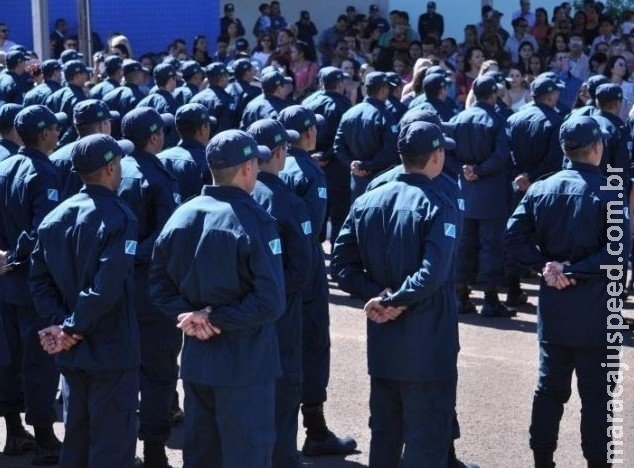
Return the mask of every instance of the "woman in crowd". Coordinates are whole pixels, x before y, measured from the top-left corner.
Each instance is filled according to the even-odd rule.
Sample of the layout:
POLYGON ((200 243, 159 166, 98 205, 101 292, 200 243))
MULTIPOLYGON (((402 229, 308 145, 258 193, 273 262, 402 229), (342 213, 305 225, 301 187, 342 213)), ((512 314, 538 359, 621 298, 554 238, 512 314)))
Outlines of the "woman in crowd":
POLYGON ((458 103, 464 105, 473 83, 479 74, 481 68, 485 59, 483 50, 479 47, 471 47, 465 52, 464 59, 463 71, 456 75, 456 96, 458 103))
POLYGON ((546 71, 546 69, 543 61, 536 53, 530 57, 529 62, 529 69, 523 73, 525 77, 525 80, 529 85, 537 76, 546 71))
POLYGON ((482 39, 482 44, 486 58, 497 61, 501 68, 505 69, 511 66, 511 56, 504 48, 499 35, 486 33, 482 39))
POLYGON ((617 84, 621 87, 623 94, 623 99, 620 116, 626 123, 630 111, 634 102, 634 83, 628 81, 629 77, 629 72, 626 60, 624 57, 619 55, 611 57, 607 62, 603 74, 613 83, 617 84))
POLYGON ((209 65, 212 61, 212 60, 208 53, 208 42, 206 36, 202 35, 198 35, 194 37, 193 45, 192 58, 196 61, 203 67, 209 65))
POLYGON ((518 52, 519 60, 515 67, 519 69, 522 74, 528 74, 530 70, 530 58, 536 55, 537 51, 535 51, 532 43, 528 41, 524 41, 519 44, 518 52))
POLYGON ((274 50, 273 45, 273 39, 271 34, 266 33, 261 35, 252 53, 252 58, 260 63, 260 68, 263 68, 268 61, 274 50))
POLYGON ((302 41, 297 41, 291 48, 291 68, 295 78, 294 100, 300 101, 315 89, 315 83, 318 70, 317 64, 306 57, 310 54, 310 46, 302 41))
POLYGON ((474 48, 481 48, 481 45, 479 41, 477 29, 475 25, 471 24, 465 26, 464 31, 464 40, 458 47, 458 51, 462 53, 466 53, 469 49, 474 48))
POLYGON ((363 100, 363 96, 359 88, 363 83, 359 81, 358 74, 358 65, 353 60, 347 59, 342 61, 341 70, 351 78, 344 82, 345 86, 344 95, 350 100, 353 105, 363 100))
POLYGON ((507 80, 510 85, 510 89, 507 91, 510 99, 510 106, 515 113, 517 111, 526 104, 531 101, 531 95, 524 76, 520 70, 512 67, 507 74, 507 80))
POLYGON ((535 25, 530 29, 530 33, 535 37, 540 48, 545 50, 548 45, 548 35, 550 27, 548 22, 548 18, 547 11, 543 8, 540 7, 535 9, 535 25))

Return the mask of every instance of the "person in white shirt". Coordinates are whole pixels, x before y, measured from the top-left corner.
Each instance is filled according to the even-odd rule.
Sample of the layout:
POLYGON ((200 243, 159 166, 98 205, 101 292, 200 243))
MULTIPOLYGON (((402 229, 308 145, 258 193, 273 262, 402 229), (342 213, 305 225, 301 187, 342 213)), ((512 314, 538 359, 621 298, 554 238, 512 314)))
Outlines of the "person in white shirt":
POLYGON ((584 82, 590 75, 589 57, 584 52, 584 43, 582 33, 573 33, 569 39, 569 50, 570 56, 569 61, 570 69, 570 73, 584 82))
POLYGON ((6 24, 0 22, 0 51, 7 53, 11 47, 15 45, 15 43, 9 40, 8 37, 9 30, 6 24))

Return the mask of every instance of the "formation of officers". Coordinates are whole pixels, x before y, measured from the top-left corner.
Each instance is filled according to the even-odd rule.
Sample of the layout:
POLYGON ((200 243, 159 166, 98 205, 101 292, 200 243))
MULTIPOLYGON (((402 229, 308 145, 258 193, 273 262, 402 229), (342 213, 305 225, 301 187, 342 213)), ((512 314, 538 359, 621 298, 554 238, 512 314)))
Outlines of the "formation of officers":
MULTIPOLYGON (((368 364, 371 380, 370 467, 462 467, 452 443, 460 435, 456 409, 458 314, 477 313, 468 295, 475 284, 485 289, 482 317, 512 317, 527 298, 520 288, 520 276, 530 270, 542 275, 539 312, 540 376, 533 407, 530 444, 537 467, 552 467, 558 428, 575 369, 582 389, 582 449, 590 467, 606 467, 605 370, 599 364, 605 351, 606 279, 600 268, 605 257, 607 203, 630 200, 630 137, 620 117, 621 87, 594 78, 588 85, 592 103, 565 119, 556 107, 562 83, 546 72, 531 84, 533 102, 509 118, 499 98, 503 81, 497 73, 486 73, 473 82, 474 105, 452 117, 445 90, 447 77, 432 66, 423 80, 424 95, 408 110, 393 105, 394 76, 377 71, 365 75, 365 101, 353 107, 343 95, 345 74, 333 66, 320 70, 320 89, 297 105, 288 101, 290 79, 274 66, 263 69, 256 88, 249 60, 233 63, 234 81, 224 63, 214 63, 203 69, 195 62, 159 64, 153 71, 156 88, 146 97, 140 89, 142 67, 137 61, 106 57, 104 80, 86 96, 83 90, 89 71, 78 59, 43 62, 44 83, 29 91, 24 84, 24 50, 10 50, 0 98, 0 244, 0 410, 7 424, 6 456, 35 450, 34 465, 168 467, 165 449, 173 414, 179 352, 185 394, 183 459, 187 467, 300 467, 296 441, 300 408, 307 437, 301 452, 308 456, 352 453, 357 443, 328 429, 323 410, 329 378, 330 350, 327 273, 322 246, 328 218, 334 247, 330 274, 344 290, 364 300, 368 324, 368 364), (63 444, 53 435, 54 403, 61 371, 66 433, 63 444), (619 190, 598 193, 607 171, 620 171, 625 181, 619 190), (144 441, 144 460, 135 460, 136 437, 144 441), (21 411, 35 431, 33 436, 22 426, 21 411), (506 305, 497 296, 504 285, 508 291, 506 305)), ((629 253, 629 222, 623 209, 624 248, 619 262, 626 264, 629 253)))

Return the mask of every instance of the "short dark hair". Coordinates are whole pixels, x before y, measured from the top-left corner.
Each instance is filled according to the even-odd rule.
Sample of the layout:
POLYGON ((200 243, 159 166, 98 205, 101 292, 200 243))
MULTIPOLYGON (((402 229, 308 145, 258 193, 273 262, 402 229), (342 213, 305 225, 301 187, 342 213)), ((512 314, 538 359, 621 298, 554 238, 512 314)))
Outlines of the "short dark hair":
POLYGON ((186 121, 176 122, 176 128, 179 134, 182 139, 193 139, 199 130, 206 123, 200 124, 195 124, 186 121))
POLYGON ((82 137, 90 135, 96 133, 101 122, 97 122, 95 123, 79 124, 75 124, 75 127, 80 137, 82 137))
POLYGON ((238 166, 234 166, 226 168, 219 169, 215 168, 210 168, 212 176, 214 183, 219 185, 228 183, 232 181, 239 170, 240 166, 239 164, 238 166))
POLYGON ((405 154, 401 153, 400 158, 403 164, 406 169, 423 169, 428 163, 431 158, 439 149, 436 149, 424 154, 405 154))
MULTIPOLYGON (((578 148, 568 149, 566 144, 564 143, 561 144, 562 150, 571 161, 583 162, 588 160, 589 154, 592 148, 597 142, 595 141, 594 143, 578 148)), ((572 145, 575 142, 571 142, 572 145)))

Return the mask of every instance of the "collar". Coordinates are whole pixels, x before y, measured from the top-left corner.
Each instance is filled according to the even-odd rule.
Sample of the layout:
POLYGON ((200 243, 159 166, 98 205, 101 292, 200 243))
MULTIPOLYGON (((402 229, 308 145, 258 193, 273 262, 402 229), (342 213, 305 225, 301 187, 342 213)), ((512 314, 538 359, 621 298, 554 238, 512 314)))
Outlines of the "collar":
POLYGON ((193 139, 184 139, 180 141, 179 142, 177 146, 184 148, 199 149, 205 149, 205 146, 198 141, 193 139))
POLYGON ((105 187, 101 185, 90 184, 85 186, 79 191, 90 195, 94 195, 110 197, 119 198, 116 192, 105 187))
POLYGON ((229 198, 236 199, 246 198, 250 199, 250 195, 244 190, 238 187, 232 186, 220 186, 204 185, 200 194, 216 198, 223 199, 229 198))
POLYGON ((18 151, 18 154, 23 155, 30 158, 39 158, 48 160, 48 155, 47 155, 36 149, 31 147, 26 147, 22 146, 18 151))
POLYGON ((412 185, 426 185, 430 184, 432 180, 427 176, 423 174, 417 173, 404 173, 406 172, 396 175, 396 180, 402 181, 412 185))
POLYGON ((590 172, 600 174, 601 172, 600 167, 587 163, 586 163, 571 161, 568 168, 582 172, 590 172))

